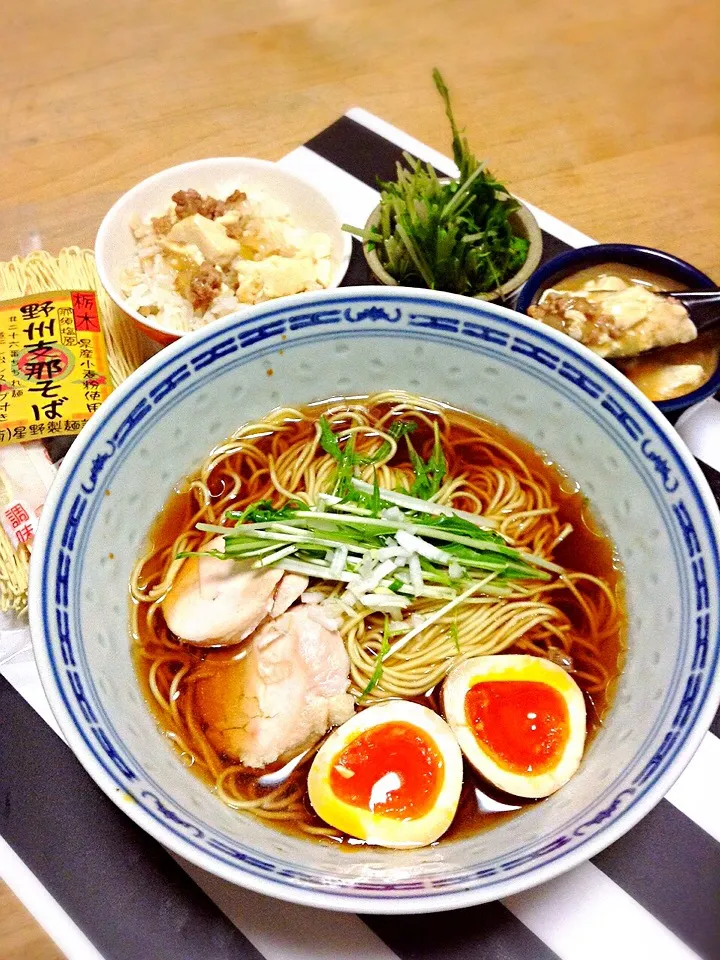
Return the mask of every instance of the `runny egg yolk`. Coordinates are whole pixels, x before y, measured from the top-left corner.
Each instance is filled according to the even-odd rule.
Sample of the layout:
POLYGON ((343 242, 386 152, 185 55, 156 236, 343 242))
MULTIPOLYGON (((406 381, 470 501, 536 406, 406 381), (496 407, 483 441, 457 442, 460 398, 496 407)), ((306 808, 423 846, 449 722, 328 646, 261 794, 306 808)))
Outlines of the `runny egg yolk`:
POLYGON ((560 666, 543 658, 525 654, 501 654, 469 658, 452 669, 443 686, 443 707, 448 721, 466 758, 480 776, 510 795, 537 799, 548 796, 564 785, 576 773, 583 754, 586 728, 586 710, 583 692, 572 677, 560 666))
POLYGON ((460 747, 450 727, 438 713, 416 702, 392 699, 364 708, 331 733, 315 756, 308 775, 308 794, 311 805, 321 819, 349 836, 381 847, 404 848, 419 847, 435 842, 449 827, 456 812, 462 788, 463 762, 460 747))
POLYGON ((353 806, 399 820, 422 817, 432 809, 443 785, 444 773, 443 759, 432 740, 420 728, 405 722, 386 722, 362 732, 337 754, 332 763, 329 780, 331 789, 338 799, 353 806))
POLYGON ((566 746, 570 731, 568 710, 565 698, 549 684, 537 681, 489 680, 476 683, 468 689, 465 698, 465 711, 467 723, 483 749, 491 755, 497 764, 514 773, 544 773, 556 765, 566 746))

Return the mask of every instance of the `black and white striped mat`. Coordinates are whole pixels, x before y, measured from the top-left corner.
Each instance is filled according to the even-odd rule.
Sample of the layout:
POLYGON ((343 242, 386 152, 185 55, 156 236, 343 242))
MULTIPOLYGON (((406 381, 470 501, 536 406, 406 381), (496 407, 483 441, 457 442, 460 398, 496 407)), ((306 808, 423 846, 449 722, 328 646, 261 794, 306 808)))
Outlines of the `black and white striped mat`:
MULTIPOLYGON (((402 917, 358 917, 285 904, 233 886, 173 857, 135 825, 96 787, 58 735, 32 662, 4 666, 0 680, 0 873, 71 960, 471 960, 675 960, 720 958, 720 717, 668 797, 632 831, 593 860, 543 886, 500 902, 443 914, 402 917)), ((334 200, 344 221, 362 225, 377 201, 376 178, 390 179, 403 148, 433 163, 441 172, 454 173, 451 161, 364 110, 354 109, 280 162, 318 185, 334 200)), ((720 399, 710 399, 681 415, 676 426, 699 461, 720 501, 720 399)), ((544 233, 545 257, 592 240, 543 212, 534 210, 544 233)), ((345 284, 370 282, 360 247, 356 242, 345 284)))

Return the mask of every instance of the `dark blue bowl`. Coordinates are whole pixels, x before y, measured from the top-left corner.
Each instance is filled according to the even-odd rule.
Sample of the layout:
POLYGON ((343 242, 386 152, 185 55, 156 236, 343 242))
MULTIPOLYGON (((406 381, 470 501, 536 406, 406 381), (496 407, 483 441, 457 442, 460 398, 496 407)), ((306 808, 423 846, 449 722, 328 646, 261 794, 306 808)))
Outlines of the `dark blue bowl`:
MULTIPOLYGON (((572 250, 554 257, 536 270, 522 288, 517 299, 515 309, 523 313, 538 300, 544 290, 555 285, 567 276, 585 268, 605 263, 618 262, 652 271, 692 290, 717 289, 715 282, 708 276, 687 262, 670 254, 651 248, 629 244, 596 244, 572 250)), ((656 406, 665 413, 674 412, 693 405, 720 390, 720 363, 710 379, 700 388, 675 399, 657 402, 656 406)))

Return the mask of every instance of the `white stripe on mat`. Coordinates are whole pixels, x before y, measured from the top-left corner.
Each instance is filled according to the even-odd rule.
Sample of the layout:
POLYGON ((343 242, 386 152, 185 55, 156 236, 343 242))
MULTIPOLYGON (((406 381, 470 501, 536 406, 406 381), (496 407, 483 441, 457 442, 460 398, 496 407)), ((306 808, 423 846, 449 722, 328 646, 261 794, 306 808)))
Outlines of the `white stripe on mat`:
POLYGON ((300 146, 278 161, 278 165, 308 181, 327 196, 335 208, 342 222, 363 228, 367 218, 377 204, 379 197, 378 192, 306 147, 300 146))
POLYGON ((280 904, 271 898, 243 889, 210 874, 172 854, 183 868, 254 945, 267 960, 369 960, 398 960, 397 956, 357 915, 324 911, 289 903, 280 904))
POLYGON ((696 960, 697 954, 682 942, 658 920, 598 868, 589 862, 537 888, 505 899, 504 905, 563 960, 662 960, 696 960))
POLYGON ((720 746, 720 739, 709 731, 703 739, 697 751, 680 777, 666 795, 666 799, 702 829, 720 842, 720 746))
POLYGON ((720 443, 717 438, 720 434, 720 400, 711 397, 684 412, 677 420, 676 429, 694 456, 720 472, 720 443))
POLYGON ((102 956, 32 872, 8 844, 0 836, 0 877, 53 940, 69 960, 103 960, 102 956))

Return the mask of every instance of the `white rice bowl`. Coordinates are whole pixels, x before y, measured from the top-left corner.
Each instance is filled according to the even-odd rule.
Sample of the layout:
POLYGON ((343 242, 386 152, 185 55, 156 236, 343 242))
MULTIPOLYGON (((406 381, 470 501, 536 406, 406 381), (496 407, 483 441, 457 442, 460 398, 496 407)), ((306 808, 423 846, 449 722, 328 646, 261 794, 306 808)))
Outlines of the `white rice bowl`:
POLYGON ((149 336, 166 342, 252 304, 296 292, 339 286, 348 268, 352 239, 341 230, 341 219, 329 200, 311 184, 269 161, 241 158, 211 158, 178 165, 149 177, 122 196, 105 216, 96 237, 95 252, 99 275, 112 300, 135 319, 149 336), (165 215, 172 206, 171 196, 178 190, 190 189, 222 200, 238 189, 246 193, 258 220, 262 220, 267 240, 288 251, 291 246, 300 249, 300 259, 287 256, 237 262, 239 283, 234 290, 225 282, 208 309, 197 309, 175 289, 176 272, 163 255, 150 219, 165 215), (296 264, 305 259, 303 277, 293 285, 288 265, 296 264))

